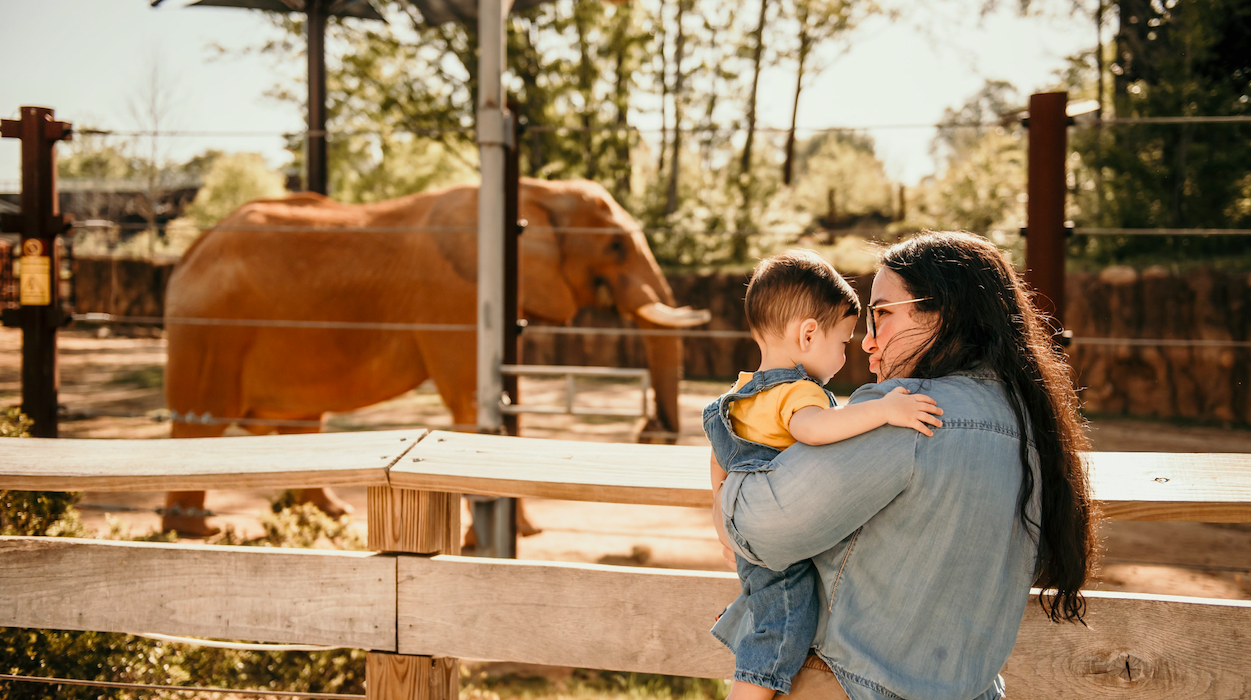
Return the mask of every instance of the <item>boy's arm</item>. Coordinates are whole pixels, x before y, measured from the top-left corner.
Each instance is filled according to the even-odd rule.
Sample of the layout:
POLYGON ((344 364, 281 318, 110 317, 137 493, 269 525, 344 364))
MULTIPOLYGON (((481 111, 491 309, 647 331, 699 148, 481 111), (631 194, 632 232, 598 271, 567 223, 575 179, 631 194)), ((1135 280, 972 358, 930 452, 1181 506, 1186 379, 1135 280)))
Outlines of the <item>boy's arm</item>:
POLYGON ((933 399, 923 394, 912 395, 904 387, 897 387, 884 397, 855 404, 825 408, 809 406, 795 412, 790 419, 788 430, 797 441, 812 445, 822 445, 841 441, 864 433, 887 424, 903 427, 910 427, 928 436, 933 434, 929 426, 941 427, 941 421, 936 417, 943 413, 933 399))

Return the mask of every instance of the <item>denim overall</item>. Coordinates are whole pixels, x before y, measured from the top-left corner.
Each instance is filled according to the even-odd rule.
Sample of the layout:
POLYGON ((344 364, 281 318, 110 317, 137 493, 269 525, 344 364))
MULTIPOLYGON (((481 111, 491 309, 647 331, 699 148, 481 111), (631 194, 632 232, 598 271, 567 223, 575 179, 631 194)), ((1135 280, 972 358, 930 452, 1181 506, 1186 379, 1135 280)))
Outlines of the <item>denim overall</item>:
MULTIPOLYGON (((711 634, 736 653, 735 679, 788 694, 792 680, 808 655, 818 625, 817 575, 810 560, 803 560, 777 572, 750 563, 740 556, 735 557, 743 593, 727 608, 727 613, 736 608, 736 614, 724 614, 718 619, 745 621, 733 629, 721 629, 730 625, 715 624, 711 634)), ((734 433, 729 417, 731 403, 781 385, 801 381, 811 381, 820 386, 820 382, 807 374, 801 364, 793 368, 781 368, 757 371, 746 384, 721 396, 703 410, 703 425, 719 464, 728 472, 760 472, 773 470, 772 460, 781 453, 779 449, 744 439, 734 433)), ((836 405, 834 395, 826 390, 831 406, 836 405)))

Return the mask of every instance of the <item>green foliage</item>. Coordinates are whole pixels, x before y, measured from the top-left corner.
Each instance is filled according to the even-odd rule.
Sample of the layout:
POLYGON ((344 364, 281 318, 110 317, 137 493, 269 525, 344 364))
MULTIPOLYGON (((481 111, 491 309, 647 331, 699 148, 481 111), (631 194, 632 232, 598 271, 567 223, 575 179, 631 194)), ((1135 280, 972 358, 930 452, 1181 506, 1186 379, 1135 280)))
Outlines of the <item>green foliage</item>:
POLYGON ((142 169, 142 164, 128 154, 129 148, 126 142, 105 135, 92 133, 91 127, 84 127, 80 125, 72 140, 58 142, 57 170, 59 178, 110 180, 135 177, 142 169))
MULTIPOLYGON (((646 0, 624 4, 559 0, 510 15, 507 26, 509 69, 506 86, 523 120, 533 126, 520 139, 522 174, 551 179, 588 178, 603 183, 646 228, 682 229, 683 235, 657 234, 654 242, 662 265, 705 265, 746 259, 776 246, 778 237, 724 236, 718 231, 758 231, 779 225, 788 241, 811 224, 816 199, 824 206, 825 184, 807 186, 821 197, 783 194, 780 179, 784 141, 758 131, 748 174, 739 172, 742 142, 723 129, 742 128, 752 74, 753 31, 759 14, 714 0, 646 0), (642 114, 664 112, 665 133, 632 130, 642 114), (683 135, 675 163, 673 121, 680 110, 683 135), (683 30, 680 65, 675 28, 680 14, 683 30), (676 199, 669 201, 669 181, 675 182, 676 199)), ((342 201, 373 201, 476 178, 477 154, 472 138, 477 90, 476 29, 455 23, 429 27, 410 3, 394 0, 380 4, 388 24, 333 19, 328 28, 327 86, 331 193, 342 201)), ((846 33, 879 5, 867 0, 794 0, 767 15, 763 63, 797 61, 803 48, 809 77, 821 71, 818 48, 846 33)), ((304 25, 298 14, 274 19, 286 33, 260 50, 293 61, 303 48, 304 25)), ((845 176, 862 169, 874 190, 882 166, 859 150, 851 162, 837 166, 845 176)), ((274 89, 273 96, 299 105, 306 97, 302 85, 274 89)), ((835 155, 827 153, 803 177, 823 181, 835 155)), ((298 167, 301 143, 293 139, 290 147, 298 167)))
POLYGON ((254 199, 280 197, 286 193, 283 176, 270 170, 261 155, 253 153, 238 153, 213 157, 195 199, 187 209, 187 215, 202 227, 209 227, 245 203, 254 199))
MULTIPOLYGON (((1074 218, 1079 226, 1118 228, 1251 228, 1251 124, 1120 124, 1075 131, 1071 145, 1080 158, 1074 169, 1073 199, 1077 205, 1074 218)), ((1251 5, 1241 0, 1192 0, 1188 2, 1153 3, 1146 0, 1122 0, 1118 4, 1120 23, 1111 62, 1111 104, 1117 117, 1251 116, 1251 5)), ((1251 236, 1092 236, 1074 238, 1070 253, 1097 264, 1174 262, 1185 259, 1251 258, 1251 236)), ((1089 56, 1076 69, 1078 80, 1089 86, 1097 76, 1089 56)))
MULTIPOLYGON (((828 217, 830 211, 829 200, 832 189, 837 219, 874 214, 887 218, 891 215, 893 185, 885 174, 882 162, 876 157, 873 139, 869 136, 845 132, 821 134, 804 143, 798 157, 797 182, 795 189, 795 206, 813 217, 828 217)), ((837 221, 823 222, 828 226, 838 225, 837 221)))
POLYGON ((29 430, 34 424, 32 420, 22 413, 19 407, 14 406, 0 409, 0 438, 7 437, 29 437, 29 430))
POLYGON ((989 81, 960 108, 946 110, 931 148, 940 165, 939 174, 925 179, 907 193, 907 218, 889 227, 900 233, 921 229, 966 230, 983 234, 1002 248, 1018 263, 1023 260, 1023 241, 1018 232, 1025 223, 1027 134, 1010 116, 1021 108, 1023 100, 1011 85, 1002 81, 989 81))
POLYGON ((499 700, 504 697, 533 700, 640 700, 644 698, 662 700, 723 700, 728 695, 729 685, 728 681, 669 676, 657 674, 631 673, 582 669, 573 669, 568 677, 552 678, 527 672, 526 666, 515 667, 507 665, 505 673, 493 673, 489 663, 485 668, 467 668, 462 676, 461 697, 467 700, 499 700))

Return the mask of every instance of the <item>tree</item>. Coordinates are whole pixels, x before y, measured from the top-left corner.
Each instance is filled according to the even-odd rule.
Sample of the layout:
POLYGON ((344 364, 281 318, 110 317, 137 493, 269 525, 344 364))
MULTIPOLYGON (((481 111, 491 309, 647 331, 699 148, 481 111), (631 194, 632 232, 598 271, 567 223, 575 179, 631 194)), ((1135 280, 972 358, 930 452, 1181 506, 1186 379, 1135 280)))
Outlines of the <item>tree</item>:
MULTIPOLYGON (((1251 228, 1247 185, 1251 177, 1251 124, 1189 124, 1116 124, 1076 134, 1072 144, 1082 161, 1074 194, 1079 207, 1076 217, 1079 225, 1118 228, 1251 228)), ((1116 3, 1119 25, 1115 40, 1115 57, 1108 67, 1113 75, 1111 106, 1115 117, 1251 116, 1251 4, 1241 0, 1196 0, 1160 3, 1147 0, 1122 0, 1116 3)), ((1077 237, 1072 252, 1099 261, 1168 260, 1251 252, 1251 240, 1242 237, 1147 236, 1077 237)), ((1097 82, 1089 67, 1080 74, 1083 83, 1097 82)))
POLYGON ((908 220, 910 225, 947 229, 963 229, 984 233, 997 229, 1018 229, 1024 222, 1024 203, 1026 164, 1025 136, 1021 127, 1010 120, 1003 126, 990 126, 1007 115, 1018 112, 1022 99, 1011 85, 1003 81, 988 80, 982 89, 958 109, 946 109, 931 148, 940 165, 940 173, 917 189, 915 213, 908 220))
POLYGON ((210 227, 243 204, 254 199, 279 197, 286 194, 283 176, 269 169, 261 155, 254 153, 238 153, 214 158, 192 203, 186 212, 200 227, 210 227))
POLYGON ((799 144, 797 149, 794 194, 794 207, 815 219, 825 219, 824 224, 831 228, 838 224, 837 220, 829 220, 831 213, 837 214, 834 218, 843 220, 870 217, 885 221, 890 219, 892 184, 885 174, 883 165, 876 155, 873 139, 866 135, 844 132, 822 133, 799 144), (832 194, 837 197, 837 211, 832 213, 829 203, 832 194))
MULTIPOLYGON (((848 34, 864 16, 877 11, 877 7, 869 3, 854 3, 847 0, 791 0, 783 9, 795 26, 796 40, 793 55, 796 66, 795 93, 789 130, 787 136, 785 160, 783 167, 783 184, 788 185, 792 184, 798 110, 805 79, 813 79, 823 71, 826 65, 811 66, 809 61, 815 50, 837 37, 848 34)), ((849 43, 844 46, 844 50, 851 47, 849 43)))
POLYGON ((163 236, 164 232, 157 227, 158 217, 165 212, 160 202, 167 186, 165 179, 169 162, 168 143, 161 133, 169 131, 177 122, 177 106, 181 100, 174 78, 169 73, 166 61, 158 49, 152 48, 146 58, 139 84, 129 103, 131 118, 141 133, 139 141, 145 152, 143 157, 138 161, 141 165, 139 175, 144 181, 146 198, 142 211, 150 230, 158 235, 149 235, 149 244, 154 245, 157 236, 163 236))

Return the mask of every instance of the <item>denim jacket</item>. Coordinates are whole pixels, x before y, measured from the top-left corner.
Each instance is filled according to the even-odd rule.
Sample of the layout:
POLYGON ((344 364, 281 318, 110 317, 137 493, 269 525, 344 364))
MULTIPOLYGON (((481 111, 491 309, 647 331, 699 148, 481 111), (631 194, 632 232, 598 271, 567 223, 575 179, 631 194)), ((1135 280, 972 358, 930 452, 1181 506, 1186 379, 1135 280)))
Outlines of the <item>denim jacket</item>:
MULTIPOLYGON (((732 402, 745 398, 751 397, 780 385, 801 381, 810 381, 818 386, 822 386, 820 382, 806 373, 802 364, 792 368, 777 368, 758 371, 741 387, 727 392, 706 406, 703 411, 702 422, 719 463, 725 471, 755 471, 772 469, 770 462, 781 453, 781 449, 744 439, 735 433, 729 417, 732 402)), ((834 395, 822 387, 832 407, 836 402, 834 395)))
MULTIPOLYGON (((793 445, 776 458, 774 471, 730 472, 720 493, 725 528, 735 552, 753 563, 776 570, 810 557, 819 575, 820 620, 813 646, 835 673, 852 700, 993 700, 1004 696, 1003 680, 997 676, 1014 646, 1036 567, 1036 534, 1023 526, 1016 506, 1022 478, 1019 449, 1022 438, 1002 383, 986 374, 969 373, 928 380, 899 379, 863 386, 851 396, 851 403, 880 398, 897 386, 931 396, 944 411, 943 424, 929 439, 912 429, 887 426, 826 446, 793 445)), ((1037 521, 1039 498, 1037 455, 1031 443, 1028 450, 1036 484, 1028 509, 1037 521)))

